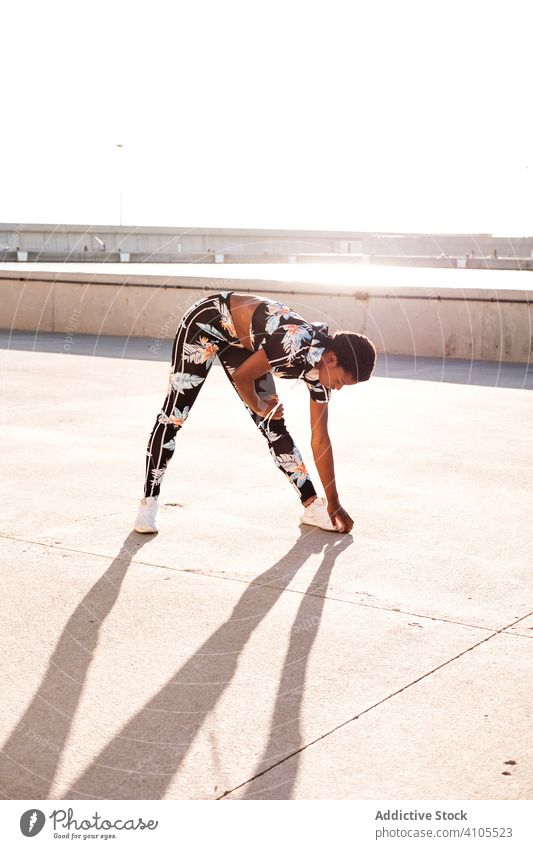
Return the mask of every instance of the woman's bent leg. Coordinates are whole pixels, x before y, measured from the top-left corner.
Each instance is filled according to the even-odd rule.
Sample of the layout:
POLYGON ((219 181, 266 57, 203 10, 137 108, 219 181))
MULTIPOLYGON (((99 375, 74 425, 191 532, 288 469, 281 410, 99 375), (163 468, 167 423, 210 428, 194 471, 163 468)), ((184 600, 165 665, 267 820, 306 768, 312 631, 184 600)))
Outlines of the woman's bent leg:
MULTIPOLYGON (((309 499, 317 496, 315 488, 309 476, 301 455, 292 437, 287 429, 284 418, 278 419, 271 419, 267 422, 248 407, 243 400, 243 403, 257 427, 268 442, 270 452, 276 465, 283 473, 292 485, 303 503, 309 499)), ((235 348, 229 348, 219 353, 219 359, 236 392, 237 390, 232 378, 233 371, 246 359, 251 355, 251 351, 235 348)), ((263 401, 277 394, 272 374, 268 373, 255 381, 255 388, 258 395, 263 401)))

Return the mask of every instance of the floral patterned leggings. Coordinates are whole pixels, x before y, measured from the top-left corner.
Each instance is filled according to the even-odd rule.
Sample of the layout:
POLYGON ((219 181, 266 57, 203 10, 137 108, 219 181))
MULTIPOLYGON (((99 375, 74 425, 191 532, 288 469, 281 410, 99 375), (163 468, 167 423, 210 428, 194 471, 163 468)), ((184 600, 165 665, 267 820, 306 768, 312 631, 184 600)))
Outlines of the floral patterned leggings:
MULTIPOLYGON (((223 292, 208 296, 195 303, 185 312, 174 340, 168 390, 162 409, 155 423, 147 447, 145 486, 145 496, 158 496, 162 479, 175 449, 175 437, 183 425, 206 379, 214 359, 218 358, 234 388, 232 374, 252 353, 240 343, 235 333, 229 306, 229 292, 223 292)), ((302 502, 316 495, 316 491, 308 475, 300 453, 288 431, 283 418, 266 421, 245 405, 254 422, 269 444, 269 449, 275 463, 294 487, 302 502)), ((255 390, 262 400, 277 394, 271 372, 255 380, 255 390)))

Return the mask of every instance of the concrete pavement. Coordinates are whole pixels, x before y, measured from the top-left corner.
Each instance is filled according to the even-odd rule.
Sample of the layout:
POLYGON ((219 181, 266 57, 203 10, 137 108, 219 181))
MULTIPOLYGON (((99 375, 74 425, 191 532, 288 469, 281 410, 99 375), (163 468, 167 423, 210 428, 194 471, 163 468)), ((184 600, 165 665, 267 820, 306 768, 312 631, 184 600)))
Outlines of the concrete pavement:
MULTIPOLYGON (((455 382, 439 382, 439 363, 426 362, 425 380, 410 379, 407 361, 388 357, 386 376, 335 394, 329 415, 341 501, 357 523, 351 536, 332 534, 298 525, 299 501, 274 464, 221 368, 215 365, 182 433, 162 491, 161 533, 145 538, 131 531, 142 478, 146 440, 166 387, 167 363, 160 357, 116 340, 93 339, 78 357, 63 351, 62 335, 27 345, 22 335, 0 353, 3 403, 2 582, 5 594, 0 659, 2 681, 0 792, 7 798, 332 798, 523 799, 532 797, 533 600, 531 590, 532 393, 502 385, 497 365, 482 364, 486 385, 474 385, 469 364, 454 363, 455 382)), ((306 388, 280 381, 287 421, 318 484, 310 453, 306 388)), ((527 385, 523 366, 506 372, 512 386, 527 385)))

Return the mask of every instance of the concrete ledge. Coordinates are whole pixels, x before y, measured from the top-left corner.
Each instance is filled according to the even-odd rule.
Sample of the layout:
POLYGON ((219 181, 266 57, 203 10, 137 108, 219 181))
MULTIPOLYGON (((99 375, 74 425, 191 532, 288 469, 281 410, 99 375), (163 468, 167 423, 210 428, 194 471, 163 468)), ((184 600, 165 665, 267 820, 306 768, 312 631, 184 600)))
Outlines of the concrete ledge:
POLYGON ((0 267, 0 324, 3 329, 150 337, 157 339, 171 339, 186 307, 209 292, 227 289, 251 292, 287 300, 310 319, 327 321, 331 330, 348 329, 368 334, 381 353, 524 363, 529 362, 533 351, 531 306, 532 292, 517 286, 524 279, 514 272, 433 270, 433 280, 427 269, 381 269, 379 278, 367 271, 342 270, 333 283, 320 268, 292 267, 292 279, 286 267, 210 266, 200 269, 196 266, 133 266, 123 267, 45 266, 19 263, 0 267), (471 288, 458 288, 471 279, 474 284, 471 288), (489 288, 498 281, 503 288, 489 288))

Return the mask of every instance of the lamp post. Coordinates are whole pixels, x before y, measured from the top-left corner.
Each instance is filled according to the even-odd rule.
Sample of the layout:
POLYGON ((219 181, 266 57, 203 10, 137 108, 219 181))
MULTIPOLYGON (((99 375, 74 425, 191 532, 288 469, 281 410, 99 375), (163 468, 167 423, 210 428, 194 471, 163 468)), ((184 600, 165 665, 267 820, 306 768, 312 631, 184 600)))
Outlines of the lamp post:
POLYGON ((530 179, 529 165, 525 165, 525 199, 524 220, 523 235, 525 239, 528 235, 528 230, 529 224, 528 215, 530 207, 529 202, 529 177, 530 179))
POLYGON ((123 190, 123 164, 122 153, 124 146, 123 144, 117 144, 116 147, 118 152, 119 162, 119 223, 121 227, 123 222, 122 217, 122 212, 123 190))

